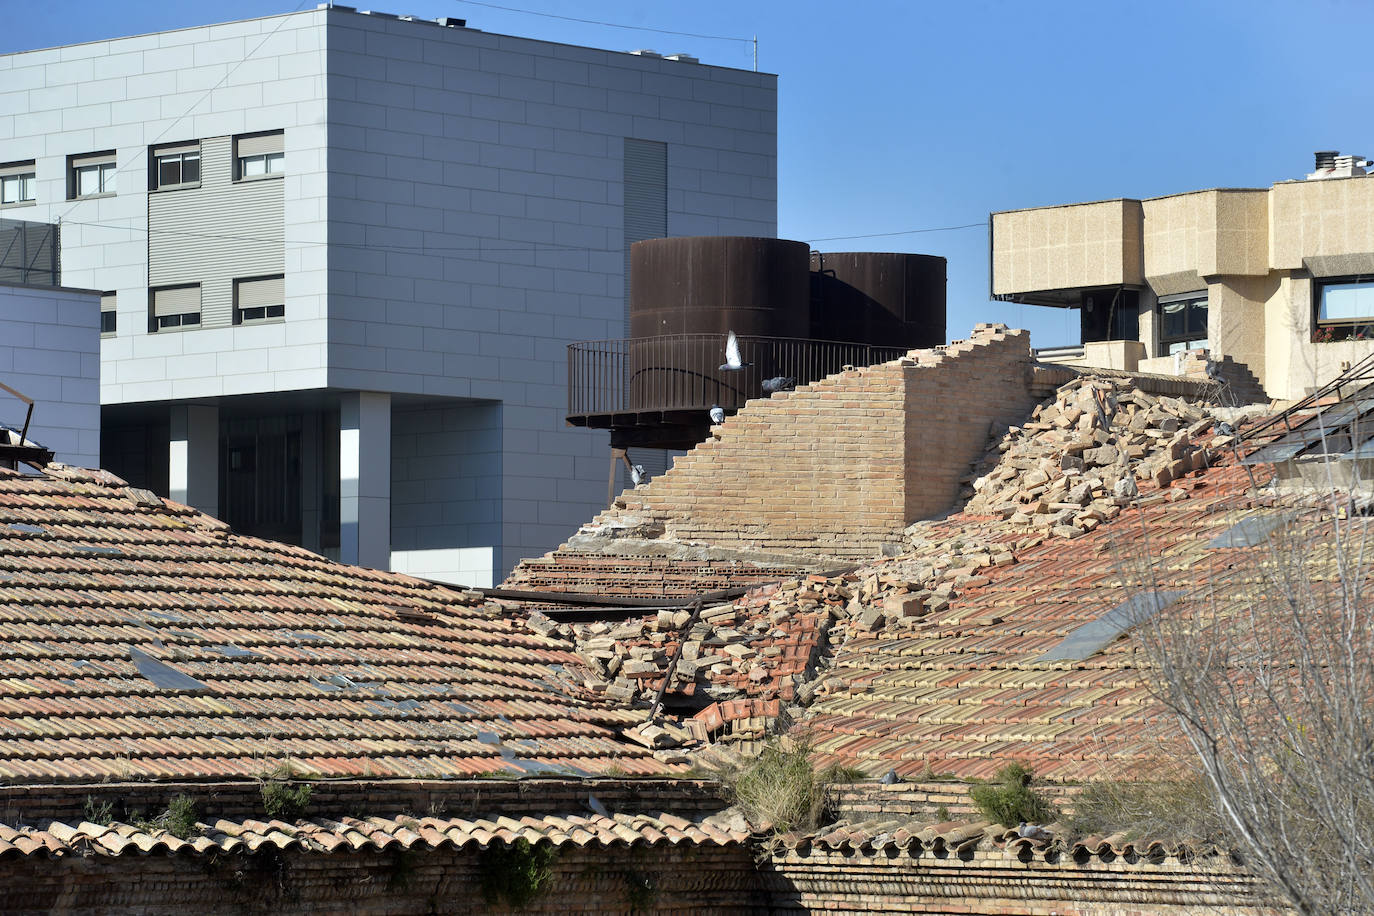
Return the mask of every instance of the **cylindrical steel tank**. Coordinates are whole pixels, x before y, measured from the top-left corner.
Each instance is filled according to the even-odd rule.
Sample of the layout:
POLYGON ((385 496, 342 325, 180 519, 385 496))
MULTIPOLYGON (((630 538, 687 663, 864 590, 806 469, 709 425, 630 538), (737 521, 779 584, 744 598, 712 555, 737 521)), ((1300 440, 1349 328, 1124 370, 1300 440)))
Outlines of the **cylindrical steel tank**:
POLYGON ((810 332, 809 294, 807 287, 808 246, 801 242, 769 238, 708 236, 655 239, 633 243, 631 250, 630 336, 651 337, 672 334, 721 333, 733 330, 739 335, 806 338, 810 332))
POLYGON ((816 339, 860 342, 879 345, 919 348, 944 344, 946 339, 946 259, 942 257, 902 253, 849 252, 831 253, 812 252, 810 257, 811 299, 811 337, 816 339))
POLYGON ((769 238, 711 236, 656 239, 633 243, 631 252, 629 372, 630 410, 657 410, 672 404, 703 401, 734 407, 759 394, 758 381, 778 373, 771 351, 741 342, 745 360, 755 363, 744 373, 720 373, 726 337, 731 330, 741 338, 808 338, 811 330, 808 246, 800 242, 769 238))

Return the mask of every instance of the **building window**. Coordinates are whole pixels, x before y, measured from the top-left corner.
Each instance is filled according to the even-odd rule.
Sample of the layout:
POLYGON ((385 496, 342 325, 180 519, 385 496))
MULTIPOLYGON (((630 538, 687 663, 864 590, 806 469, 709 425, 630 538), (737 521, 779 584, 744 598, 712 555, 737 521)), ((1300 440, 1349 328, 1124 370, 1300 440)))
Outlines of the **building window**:
POLYGON ((278 177, 284 174, 284 136, 282 131, 238 136, 234 138, 235 154, 235 180, 239 181, 278 177))
POLYGON ((201 319, 201 287, 197 284, 152 289, 149 291, 150 301, 150 330, 155 332, 165 330, 199 326, 201 319))
POLYGON ((112 195, 116 192, 116 165, 115 154, 112 150, 102 153, 98 153, 68 157, 68 198, 73 199, 112 195))
POLYGON ((1159 336, 1158 355, 1165 356, 1182 351, 1207 347, 1208 319, 1208 297, 1206 291, 1161 299, 1158 306, 1159 318, 1159 336))
POLYGON ((234 325, 280 321, 284 319, 284 277, 278 276, 236 280, 234 286, 234 325))
POLYGON ((114 336, 117 328, 117 294, 113 292, 102 292, 100 303, 100 331, 102 336, 114 336))
POLYGON ((152 165, 151 187, 156 190, 162 190, 200 186, 200 147, 198 142, 193 142, 153 148, 150 158, 152 165))
POLYGON ((1314 281, 1315 318, 1313 342, 1325 342, 1358 339, 1374 339, 1374 279, 1361 277, 1349 277, 1314 281))
POLYGON ((17 206, 33 204, 36 200, 36 177, 35 162, 30 160, 23 162, 17 162, 0 165, 0 206, 17 206))

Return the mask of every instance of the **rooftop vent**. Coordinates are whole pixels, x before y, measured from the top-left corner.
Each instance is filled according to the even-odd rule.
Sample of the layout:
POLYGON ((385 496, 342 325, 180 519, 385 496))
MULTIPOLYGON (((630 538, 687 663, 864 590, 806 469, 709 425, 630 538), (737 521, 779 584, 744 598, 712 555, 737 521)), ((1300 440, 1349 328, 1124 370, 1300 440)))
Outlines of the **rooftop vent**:
POLYGON ((1306 176, 1308 180, 1364 176, 1371 163, 1361 155, 1344 155, 1336 151, 1315 151, 1315 171, 1306 176))
POLYGON ((667 55, 666 59, 679 62, 692 63, 700 63, 699 58, 690 54, 682 53, 667 55))
POLYGON ((461 18, 449 17, 440 17, 435 19, 436 23, 442 26, 452 28, 462 28, 466 27, 466 20, 461 18))
POLYGON ((661 59, 662 55, 655 51, 648 49, 637 49, 629 52, 630 54, 643 57, 661 59))

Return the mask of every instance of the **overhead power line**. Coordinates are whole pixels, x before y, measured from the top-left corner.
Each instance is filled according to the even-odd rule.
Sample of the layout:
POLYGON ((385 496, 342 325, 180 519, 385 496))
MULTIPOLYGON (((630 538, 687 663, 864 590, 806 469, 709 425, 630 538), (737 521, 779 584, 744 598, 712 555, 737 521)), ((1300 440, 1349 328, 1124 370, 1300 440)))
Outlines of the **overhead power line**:
POLYGON ((458 0, 464 3, 493 9, 567 21, 613 28, 711 40, 752 43, 755 39, 741 37, 713 35, 642 26, 627 25, 512 7, 478 0, 458 0))
POLYGON ((863 239, 902 236, 906 235, 959 230, 974 228, 986 228, 988 222, 982 222, 951 226, 922 228, 890 232, 808 239, 811 243, 818 242, 863 239))

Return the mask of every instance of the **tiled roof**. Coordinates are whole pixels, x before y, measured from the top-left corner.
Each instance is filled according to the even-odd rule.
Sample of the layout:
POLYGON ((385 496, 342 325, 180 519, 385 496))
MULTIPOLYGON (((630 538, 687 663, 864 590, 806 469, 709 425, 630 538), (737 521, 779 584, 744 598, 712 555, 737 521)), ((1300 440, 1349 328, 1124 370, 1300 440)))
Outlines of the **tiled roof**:
POLYGON ((442 778, 490 772, 661 772, 664 768, 646 750, 623 741, 614 731, 639 717, 601 705, 580 686, 577 655, 476 595, 398 575, 337 564, 303 549, 234 534, 217 520, 131 487, 110 475, 52 465, 39 477, 0 469, 0 782, 93 782, 108 779, 204 779, 252 776, 288 761, 303 775, 442 778))
POLYGON ((1027 861, 1036 858, 1052 860, 1067 856, 1081 863, 1095 858, 1107 861, 1122 857, 1159 861, 1165 858, 1190 859, 1197 856, 1222 855, 1222 851, 1210 842, 1195 843, 1175 838, 1134 837, 1121 832, 1108 837, 1098 836, 1058 838, 1056 825, 1051 825, 1048 839, 1030 839, 1021 836, 1016 828, 1006 828, 993 822, 960 820, 935 823, 917 818, 880 817, 861 820, 843 820, 810 833, 793 832, 779 837, 781 848, 804 856, 812 852, 835 851, 851 854, 904 853, 913 857, 923 852, 941 856, 965 854, 978 847, 1000 849, 1008 856, 1027 861))
MULTIPOLYGON (((855 765, 875 774, 894 769, 901 777, 930 772, 985 778, 1013 760, 1027 763, 1042 777, 1073 780, 1093 777, 1104 770, 1148 764, 1166 753, 1159 742, 1177 735, 1173 721, 1153 697, 1139 667, 1139 645, 1127 634, 1085 657, 1054 651, 1069 635, 1140 595, 1142 587, 1127 585, 1131 562, 1153 555, 1156 591, 1194 593, 1225 569, 1227 551, 1207 548, 1210 541, 1238 520, 1234 512, 1249 505, 1247 471, 1233 463, 1195 473, 1163 489, 1142 483, 1140 504, 1076 540, 1049 539, 1021 552, 1014 564, 980 570, 981 581, 962 590, 947 608, 912 627, 853 632, 838 653, 805 722, 822 757, 855 765)), ((953 531, 978 521, 958 514, 938 524, 953 531)))
POLYGON ((675 844, 725 845, 744 842, 751 834, 738 816, 725 814, 692 820, 661 812, 653 814, 579 814, 471 819, 436 817, 377 817, 304 820, 289 824, 279 820, 220 820, 195 825, 195 834, 183 840, 161 829, 116 822, 110 824, 50 822, 45 827, 0 825, 0 859, 22 856, 165 854, 189 853, 198 854, 253 852, 264 846, 321 853, 398 849, 484 848, 493 843, 513 844, 518 839, 562 845, 615 847, 675 844))

